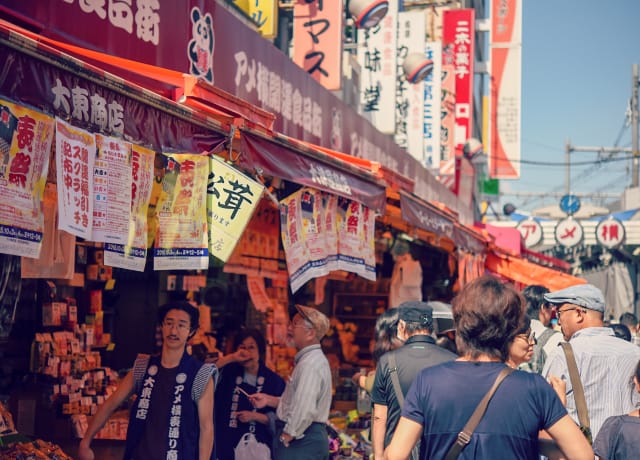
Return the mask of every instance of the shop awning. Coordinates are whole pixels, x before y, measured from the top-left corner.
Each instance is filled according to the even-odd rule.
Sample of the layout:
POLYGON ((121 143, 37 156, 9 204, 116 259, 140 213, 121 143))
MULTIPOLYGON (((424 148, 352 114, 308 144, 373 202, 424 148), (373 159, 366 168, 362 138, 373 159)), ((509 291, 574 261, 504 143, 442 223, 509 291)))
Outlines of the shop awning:
POLYGON ((307 145, 277 133, 269 135, 247 130, 241 130, 242 151, 237 163, 244 169, 255 173, 278 177, 302 185, 311 187, 361 202, 379 214, 384 212, 386 202, 385 185, 370 172, 320 151, 312 149, 307 145))
POLYGON ((499 252, 494 250, 489 252, 486 257, 485 266, 488 270, 511 280, 527 285, 542 285, 553 291, 558 290, 574 285, 587 283, 584 279, 580 278, 530 262, 524 259, 499 252))
POLYGON ((473 227, 456 222, 453 234, 456 245, 461 249, 476 254, 481 254, 487 251, 487 247, 491 240, 481 232, 473 227))
POLYGON ((402 214, 402 218, 410 224, 436 234, 448 237, 453 240, 454 238, 455 221, 450 218, 437 208, 413 195, 404 192, 400 192, 400 202, 402 214))

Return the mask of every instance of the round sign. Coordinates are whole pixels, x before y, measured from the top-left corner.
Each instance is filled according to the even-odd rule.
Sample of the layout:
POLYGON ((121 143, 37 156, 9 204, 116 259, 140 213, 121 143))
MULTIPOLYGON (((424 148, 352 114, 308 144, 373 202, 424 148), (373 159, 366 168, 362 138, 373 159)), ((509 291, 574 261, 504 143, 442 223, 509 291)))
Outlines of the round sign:
POLYGON ((559 204, 561 210, 566 213, 570 215, 577 213, 580 208, 581 204, 580 199, 575 195, 567 194, 562 197, 559 204))
POLYGON ((537 245, 542 241, 543 237, 543 232, 541 224, 533 218, 527 218, 529 219, 524 219, 519 222, 516 227, 519 231, 523 239, 526 248, 530 248, 537 245))
POLYGON ((625 236, 625 228, 621 221, 612 217, 600 221, 596 228, 596 240, 601 245, 608 248, 613 248, 623 243, 625 236))
POLYGON ((570 216, 558 222, 555 228, 555 238, 558 244, 567 247, 571 247, 575 246, 582 241, 583 235, 583 229, 579 222, 572 217, 570 216))

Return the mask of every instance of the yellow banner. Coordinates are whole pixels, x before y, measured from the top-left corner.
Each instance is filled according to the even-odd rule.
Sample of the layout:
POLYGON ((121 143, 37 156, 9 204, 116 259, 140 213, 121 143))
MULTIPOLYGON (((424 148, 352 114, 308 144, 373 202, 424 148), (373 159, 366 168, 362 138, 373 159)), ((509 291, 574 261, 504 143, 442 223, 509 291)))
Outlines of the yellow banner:
POLYGON ((209 253, 222 261, 227 261, 241 236, 261 198, 264 187, 260 184, 240 172, 217 157, 213 156, 209 161, 209 174, 207 184, 207 219, 209 231, 209 253))
POLYGON ((234 0, 234 4, 251 18, 259 26, 258 30, 263 37, 271 39, 277 35, 278 13, 278 4, 277 0, 234 0))

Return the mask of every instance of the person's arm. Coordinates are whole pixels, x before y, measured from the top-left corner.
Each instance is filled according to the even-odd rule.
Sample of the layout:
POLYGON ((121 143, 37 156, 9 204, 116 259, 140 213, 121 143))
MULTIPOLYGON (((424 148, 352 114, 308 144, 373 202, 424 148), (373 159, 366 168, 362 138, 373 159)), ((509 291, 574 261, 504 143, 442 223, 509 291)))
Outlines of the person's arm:
POLYGON ((215 363, 219 369, 230 363, 237 362, 241 363, 241 362, 245 361, 250 358, 249 353, 245 350, 240 349, 232 353, 219 357, 215 363))
POLYGON ((420 424, 403 416, 400 419, 390 444, 384 452, 384 460, 405 460, 409 458, 414 447, 419 440, 422 434, 423 426, 420 424))
POLYGON ((576 424, 569 415, 565 415, 550 427, 546 430, 554 441, 555 441, 567 460, 594 460, 594 453, 589 443, 576 424))
POLYGON ((118 386, 114 393, 102 404, 95 415, 92 419, 84 436, 80 443, 77 453, 79 460, 92 460, 95 458, 92 450, 90 447, 92 441, 97 432, 102 428, 111 415, 131 394, 134 388, 134 380, 133 371, 130 371, 124 378, 118 386))
POLYGON ((387 415, 388 409, 386 405, 374 404, 372 432, 371 431, 374 459, 379 460, 383 459, 384 449, 384 441, 386 430, 387 415))
POLYGON ((259 412, 253 411, 238 411, 237 413, 239 421, 243 423, 249 423, 253 421, 266 425, 269 423, 269 417, 265 414, 259 412))
POLYGON ((255 407, 259 409, 267 407, 277 408, 281 397, 274 396, 263 393, 255 393, 251 395, 250 394, 249 398, 251 402, 255 407))
POLYGON ((212 377, 208 382, 203 393, 197 403, 200 430, 199 437, 199 460, 210 460, 213 449, 214 439, 213 410, 214 412, 214 383, 212 377))

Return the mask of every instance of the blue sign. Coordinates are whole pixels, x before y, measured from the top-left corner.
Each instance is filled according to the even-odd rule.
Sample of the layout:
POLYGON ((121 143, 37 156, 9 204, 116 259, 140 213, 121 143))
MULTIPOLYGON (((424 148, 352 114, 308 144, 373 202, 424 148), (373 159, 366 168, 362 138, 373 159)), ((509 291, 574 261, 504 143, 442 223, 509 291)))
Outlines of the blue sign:
POLYGON ((567 194, 562 197, 560 201, 559 206, 561 210, 569 215, 573 215, 579 211, 581 204, 580 199, 575 195, 567 194))

